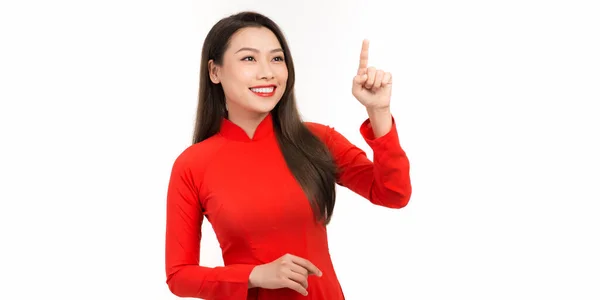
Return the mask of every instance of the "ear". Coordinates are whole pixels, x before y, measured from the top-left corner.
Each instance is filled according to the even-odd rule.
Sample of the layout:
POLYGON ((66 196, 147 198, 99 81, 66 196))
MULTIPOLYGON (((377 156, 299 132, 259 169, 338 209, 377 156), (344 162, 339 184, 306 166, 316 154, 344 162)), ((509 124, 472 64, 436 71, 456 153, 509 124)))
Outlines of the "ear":
POLYGON ((213 62, 215 61, 211 59, 208 63, 208 69, 210 80, 215 84, 216 84, 220 83, 219 74, 219 66, 218 66, 213 62))

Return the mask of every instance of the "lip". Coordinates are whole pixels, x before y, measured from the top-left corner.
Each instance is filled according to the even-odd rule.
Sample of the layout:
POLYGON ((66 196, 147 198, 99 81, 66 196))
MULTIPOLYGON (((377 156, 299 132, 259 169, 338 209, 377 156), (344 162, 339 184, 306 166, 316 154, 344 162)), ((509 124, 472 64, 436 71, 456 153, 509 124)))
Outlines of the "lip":
POLYGON ((260 97, 271 97, 274 95, 277 88, 275 85, 262 85, 260 86, 255 86, 248 89, 254 94, 260 97), (273 89, 273 91, 269 93, 257 93, 251 90, 251 89, 256 88, 269 88, 272 87, 273 89))
POLYGON ((266 88, 271 87, 276 88, 276 85, 272 84, 273 85, 262 85, 250 87, 251 88, 266 88))

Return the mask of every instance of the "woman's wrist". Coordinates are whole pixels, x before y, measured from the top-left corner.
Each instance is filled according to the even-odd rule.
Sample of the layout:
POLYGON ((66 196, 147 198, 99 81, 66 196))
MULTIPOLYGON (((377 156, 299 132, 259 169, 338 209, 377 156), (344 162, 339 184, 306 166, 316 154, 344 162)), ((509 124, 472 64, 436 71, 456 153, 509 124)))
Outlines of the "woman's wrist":
POLYGON ((393 123, 392 120, 392 116, 389 107, 385 107, 383 108, 379 108, 367 109, 368 114, 373 132, 376 138, 380 137, 388 133, 391 129, 393 123))
POLYGON ((248 289, 251 289, 257 287, 254 283, 255 282, 255 278, 256 272, 255 271, 258 266, 255 266, 252 270, 249 275, 248 282, 248 289))

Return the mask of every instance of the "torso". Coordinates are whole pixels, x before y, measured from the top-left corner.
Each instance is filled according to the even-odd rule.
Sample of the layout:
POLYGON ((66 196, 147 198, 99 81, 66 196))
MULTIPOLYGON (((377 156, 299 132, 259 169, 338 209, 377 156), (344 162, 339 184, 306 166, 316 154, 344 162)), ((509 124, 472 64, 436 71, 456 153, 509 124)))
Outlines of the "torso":
POLYGON ((248 299, 315 299, 340 300, 344 298, 332 264, 328 248, 326 227, 315 221, 308 199, 288 168, 278 145, 274 132, 262 124, 257 130, 254 140, 245 139, 240 131, 231 123, 225 123, 229 128, 223 128, 222 132, 189 149, 201 153, 197 158, 203 162, 197 171, 202 179, 199 195, 204 214, 213 227, 223 252, 224 265, 235 264, 263 264, 271 262, 288 253, 308 259, 324 272, 322 277, 309 276, 309 296, 305 297, 290 289, 265 290, 257 289, 250 289, 248 299))

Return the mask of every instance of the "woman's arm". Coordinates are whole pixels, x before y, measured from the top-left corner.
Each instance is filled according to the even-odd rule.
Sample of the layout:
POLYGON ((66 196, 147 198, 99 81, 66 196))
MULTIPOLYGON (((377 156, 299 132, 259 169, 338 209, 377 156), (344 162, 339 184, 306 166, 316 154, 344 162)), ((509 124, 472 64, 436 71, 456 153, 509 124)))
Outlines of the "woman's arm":
POLYGON ((200 179, 197 171, 192 171, 186 158, 183 154, 175 161, 168 187, 167 199, 165 259, 167 277, 166 282, 171 292, 180 297, 189 297, 215 300, 219 299, 246 300, 249 287, 249 277, 254 265, 233 265, 212 268, 199 266, 199 258, 201 231, 201 227, 203 219, 203 214, 198 195, 198 186, 200 179))
POLYGON ((333 157, 340 171, 337 180, 338 184, 348 188, 377 205, 393 208, 401 208, 407 205, 412 193, 412 187, 410 177, 410 163, 400 144, 395 121, 389 112, 369 112, 370 118, 363 122, 359 129, 362 136, 373 151, 373 161, 369 160, 364 151, 348 141, 345 137, 330 127, 314 123, 307 123, 310 129, 325 142, 333 157))
POLYGON ((369 120, 373 133, 374 138, 378 138, 383 136, 389 132, 392 128, 393 122, 393 118, 390 111, 389 107, 382 109, 367 109, 368 117, 369 115, 369 120))

